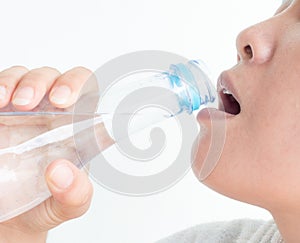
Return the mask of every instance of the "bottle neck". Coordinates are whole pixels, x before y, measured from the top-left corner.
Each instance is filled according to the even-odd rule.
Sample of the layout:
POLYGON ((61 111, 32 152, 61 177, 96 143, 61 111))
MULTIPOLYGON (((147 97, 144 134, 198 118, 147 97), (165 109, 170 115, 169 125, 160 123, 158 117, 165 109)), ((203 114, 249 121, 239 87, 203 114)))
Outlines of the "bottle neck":
POLYGON ((174 91, 178 96, 180 105, 182 109, 186 111, 190 114, 194 111, 199 109, 200 107, 209 103, 214 103, 216 99, 217 95, 216 91, 206 73, 202 70, 198 61, 190 61, 186 64, 174 64, 170 66, 169 75, 169 79, 172 87, 174 91))

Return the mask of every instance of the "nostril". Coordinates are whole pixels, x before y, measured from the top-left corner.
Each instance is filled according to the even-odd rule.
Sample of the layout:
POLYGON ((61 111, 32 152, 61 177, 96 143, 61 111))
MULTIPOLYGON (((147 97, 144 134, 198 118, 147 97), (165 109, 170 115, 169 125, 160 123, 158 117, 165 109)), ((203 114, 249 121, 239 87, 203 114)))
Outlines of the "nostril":
POLYGON ((252 49, 250 45, 248 45, 244 47, 244 52, 250 60, 251 59, 253 58, 253 53, 252 49))

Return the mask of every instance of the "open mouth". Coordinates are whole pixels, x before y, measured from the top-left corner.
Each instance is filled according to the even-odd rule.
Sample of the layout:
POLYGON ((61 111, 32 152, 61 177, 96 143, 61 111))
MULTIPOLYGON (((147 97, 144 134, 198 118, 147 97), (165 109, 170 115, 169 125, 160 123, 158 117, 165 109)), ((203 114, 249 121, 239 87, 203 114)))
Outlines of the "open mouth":
POLYGON ((237 98, 235 91, 230 82, 228 79, 224 78, 225 75, 221 75, 218 84, 218 89, 219 101, 219 110, 233 115, 237 115, 241 112, 241 108, 240 103, 237 98))
POLYGON ((225 89, 224 89, 220 92, 219 93, 219 97, 221 102, 219 102, 219 110, 223 111, 230 114, 237 115, 239 114, 241 110, 239 102, 238 102, 234 96, 229 90, 225 89))

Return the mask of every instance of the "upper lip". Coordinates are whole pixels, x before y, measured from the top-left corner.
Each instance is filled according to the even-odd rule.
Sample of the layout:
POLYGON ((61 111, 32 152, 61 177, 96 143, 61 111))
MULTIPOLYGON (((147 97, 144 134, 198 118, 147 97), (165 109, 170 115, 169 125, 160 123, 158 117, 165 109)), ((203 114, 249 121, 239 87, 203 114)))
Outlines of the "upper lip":
POLYGON ((240 99, 238 94, 233 83, 231 78, 230 77, 228 72, 224 71, 220 76, 217 83, 217 92, 223 92, 223 90, 227 90, 230 91, 230 92, 237 101, 239 103, 240 103, 240 99))
MULTIPOLYGON (((220 100, 225 104, 224 100, 221 98, 224 98, 224 93, 223 95, 224 90, 228 91, 238 103, 240 105, 241 105, 240 98, 232 78, 231 77, 228 71, 223 71, 219 77, 217 84, 217 90, 220 100)), ((226 111, 226 106, 225 109, 226 111)))

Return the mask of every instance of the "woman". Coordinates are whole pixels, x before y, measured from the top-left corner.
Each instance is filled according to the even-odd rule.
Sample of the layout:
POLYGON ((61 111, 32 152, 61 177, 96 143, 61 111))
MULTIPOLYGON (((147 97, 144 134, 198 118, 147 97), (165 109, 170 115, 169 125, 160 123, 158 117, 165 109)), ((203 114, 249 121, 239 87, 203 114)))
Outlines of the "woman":
MULTIPOLYGON (((226 141, 218 164, 212 173, 202 181, 212 189, 232 198, 265 208, 272 214, 275 222, 238 221, 200 226, 169 237, 164 242, 300 242, 300 165, 299 161, 300 155, 300 127, 299 123, 300 113, 299 79, 300 73, 300 0, 284 1, 273 17, 249 28, 240 33, 237 39, 238 62, 235 66, 221 75, 219 81, 220 91, 225 83, 230 86, 230 90, 238 102, 238 109, 231 110, 232 116, 227 119, 226 141)), ((64 221, 77 217, 85 212, 88 208, 92 193, 91 185, 83 172, 79 171, 68 161, 60 160, 52 163, 46 173, 46 178, 53 197, 32 210, 0 225, 0 234, 4 242, 45 242, 47 231, 64 221)), ((51 86, 50 99, 55 107, 65 107, 75 102, 74 98, 91 72, 83 68, 75 68, 62 75, 54 69, 44 68, 29 71, 22 67, 14 67, 0 73, 0 106, 6 105, 12 96, 11 102, 19 109, 28 110, 35 106, 51 86)), ((195 176, 199 176, 203 161, 205 149, 209 145, 210 124, 200 112, 198 119, 201 125, 206 127, 208 132, 198 141, 202 149, 197 152, 194 167, 195 176)), ((225 104, 227 97, 223 97, 225 104)))

